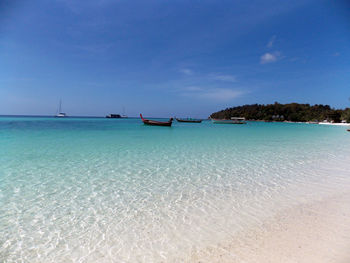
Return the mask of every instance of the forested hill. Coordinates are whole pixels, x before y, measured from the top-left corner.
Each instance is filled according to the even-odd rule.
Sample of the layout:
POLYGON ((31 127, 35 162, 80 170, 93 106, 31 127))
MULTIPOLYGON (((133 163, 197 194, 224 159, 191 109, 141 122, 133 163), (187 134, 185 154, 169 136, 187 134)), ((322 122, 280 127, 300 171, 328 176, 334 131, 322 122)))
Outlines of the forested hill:
POLYGON ((350 123, 350 108, 343 110, 332 109, 329 105, 324 105, 318 104, 314 105, 293 103, 287 104, 281 104, 276 102, 273 104, 264 105, 258 104, 246 105, 229 108, 211 114, 210 118, 229 119, 232 117, 244 117, 249 120, 288 121, 320 121, 327 120, 337 122, 344 120, 350 123))

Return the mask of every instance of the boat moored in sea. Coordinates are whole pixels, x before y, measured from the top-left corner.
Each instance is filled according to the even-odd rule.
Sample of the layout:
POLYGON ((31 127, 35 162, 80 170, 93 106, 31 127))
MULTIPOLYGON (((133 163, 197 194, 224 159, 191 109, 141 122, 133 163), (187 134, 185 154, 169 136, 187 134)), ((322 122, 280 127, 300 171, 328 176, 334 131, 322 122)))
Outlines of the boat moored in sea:
POLYGON ((60 118, 64 117, 67 117, 65 112, 64 114, 62 111, 62 102, 60 99, 59 106, 56 116, 55 114, 55 117, 62 117, 60 118))
POLYGON ((128 118, 128 117, 125 113, 125 108, 123 105, 123 108, 121 118, 128 118))
POLYGON ((203 121, 200 119, 195 119, 189 118, 185 119, 177 118, 175 119, 179 122, 192 123, 200 123, 203 121))
POLYGON ((212 123, 217 124, 246 124, 245 118, 243 117, 231 117, 231 119, 211 119, 212 121, 212 123))
POLYGON ((107 118, 122 118, 120 114, 110 114, 105 117, 107 118))
POLYGON ((152 120, 146 119, 143 118, 142 114, 140 114, 140 116, 142 120, 145 125, 162 126, 171 126, 172 124, 173 118, 170 118, 169 121, 165 122, 152 120))

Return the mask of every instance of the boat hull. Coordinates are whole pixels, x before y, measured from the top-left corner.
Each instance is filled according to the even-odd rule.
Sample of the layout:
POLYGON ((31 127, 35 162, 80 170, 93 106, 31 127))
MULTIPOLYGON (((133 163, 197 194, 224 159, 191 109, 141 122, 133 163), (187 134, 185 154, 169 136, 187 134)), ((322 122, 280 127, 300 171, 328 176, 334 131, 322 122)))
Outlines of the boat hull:
POLYGON ((180 119, 176 118, 176 119, 178 122, 193 123, 200 123, 203 121, 201 120, 192 120, 180 119))
POLYGON ((60 113, 56 115, 54 115, 56 116, 54 117, 61 118, 67 117, 65 113, 60 113))
POLYGON ((170 127, 172 124, 173 118, 170 118, 168 122, 164 122, 152 120, 146 119, 143 118, 142 114, 140 114, 140 116, 142 120, 145 125, 158 126, 166 126, 170 127))
POLYGON ((105 117, 107 118, 122 118, 121 115, 117 114, 110 114, 105 117))
POLYGON ((232 120, 216 119, 212 119, 212 123, 215 124, 246 124, 246 122, 244 121, 232 120))

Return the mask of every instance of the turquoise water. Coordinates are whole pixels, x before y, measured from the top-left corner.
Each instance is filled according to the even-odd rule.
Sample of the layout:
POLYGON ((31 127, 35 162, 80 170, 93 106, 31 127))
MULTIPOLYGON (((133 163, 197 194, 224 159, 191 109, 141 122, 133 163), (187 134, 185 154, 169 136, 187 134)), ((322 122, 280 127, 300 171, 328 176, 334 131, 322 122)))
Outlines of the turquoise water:
POLYGON ((70 118, 64 119, 23 117, 0 117, 0 262, 19 262, 180 262, 188 259, 192 253, 218 244, 253 226, 260 226, 265 219, 290 206, 350 190, 350 134, 345 127, 306 124, 250 122, 246 125, 215 125, 207 121, 200 124, 174 123, 172 127, 155 127, 143 125, 139 119, 70 118))

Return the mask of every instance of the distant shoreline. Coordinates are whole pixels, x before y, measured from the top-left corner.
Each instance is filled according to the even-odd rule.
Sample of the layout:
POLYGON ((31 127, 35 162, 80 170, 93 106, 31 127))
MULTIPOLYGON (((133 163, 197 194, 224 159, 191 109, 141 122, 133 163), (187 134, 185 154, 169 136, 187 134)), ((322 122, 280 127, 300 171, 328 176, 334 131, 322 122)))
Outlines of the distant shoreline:
POLYGON ((350 126, 350 123, 327 123, 321 122, 317 124, 326 125, 341 126, 350 126))
POLYGON ((218 119, 223 118, 240 117, 244 117, 248 120, 252 120, 277 121, 281 122, 285 121, 298 122, 318 122, 322 121, 335 122, 337 123, 343 121, 350 122, 350 108, 340 109, 331 108, 329 105, 315 104, 315 105, 295 103, 281 104, 276 102, 273 104, 254 104, 238 106, 224 109, 220 111, 212 113, 210 117, 218 119))
POLYGON ((308 121, 304 122, 298 121, 274 121, 258 120, 246 120, 249 121, 258 122, 262 122, 283 123, 292 123, 309 124, 319 124, 326 125, 343 126, 350 126, 350 123, 339 123, 323 122, 312 122, 308 121))
MULTIPOLYGON (((84 118, 88 119, 91 118, 106 119, 106 117, 104 116, 67 116, 64 118, 56 118, 55 116, 51 115, 0 115, 0 118, 49 118, 62 120, 63 119, 67 119, 84 118)), ((350 123, 340 123, 322 122, 318 122, 304 121, 306 122, 298 121, 281 121, 275 120, 269 121, 263 120, 247 119, 247 121, 252 122, 256 122, 277 123, 281 123, 312 124, 330 125, 333 126, 350 126, 350 123)), ((126 118, 114 118, 117 119, 139 119, 139 117, 128 117, 126 118)), ((168 119, 165 117, 153 117, 151 118, 162 119, 168 119)), ((201 119, 204 121, 210 121, 210 119, 204 118, 201 119)))

